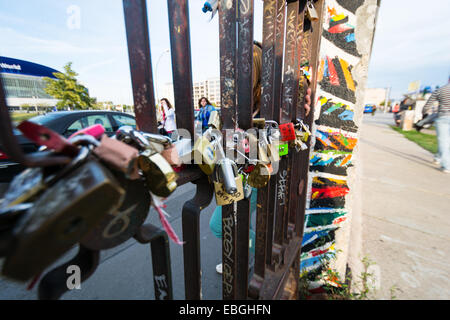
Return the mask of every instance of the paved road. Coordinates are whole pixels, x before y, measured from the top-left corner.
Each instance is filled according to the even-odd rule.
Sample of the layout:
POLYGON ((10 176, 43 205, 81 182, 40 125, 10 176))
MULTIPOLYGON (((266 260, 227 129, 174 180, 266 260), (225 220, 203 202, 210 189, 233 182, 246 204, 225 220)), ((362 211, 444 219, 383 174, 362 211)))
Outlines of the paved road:
MULTIPOLYGON (((61 299, 154 299, 152 271, 152 267, 149 246, 139 244, 132 239, 120 246, 109 250, 103 251, 101 255, 101 263, 95 274, 89 279, 81 284, 81 290, 75 290, 65 294, 61 299)), ((221 260, 221 241, 212 234, 209 228, 209 219, 215 207, 215 199, 203 212, 200 219, 202 278, 202 293, 204 299, 221 299, 222 292, 221 285, 221 275, 216 273, 215 267, 221 260)), ((180 239, 182 235, 181 226, 181 208, 186 201, 192 198, 195 193, 195 186, 191 183, 178 188, 171 196, 167 202, 167 212, 172 215, 169 220, 180 239)), ((183 247, 171 243, 170 248, 175 299, 184 299, 183 247)), ((32 291, 25 291, 25 285, 11 282, 0 278, 0 299, 36 299, 36 288, 32 291)), ((151 210, 147 222, 153 223, 157 226, 161 226, 156 212, 151 210)), ((76 254, 76 248, 69 253, 60 262, 64 262, 76 254)))
POLYGON ((363 252, 377 264, 371 270, 378 279, 379 289, 376 293, 377 299, 391 299, 390 289, 396 287, 395 296, 399 299, 450 299, 450 175, 440 172, 432 162, 433 155, 407 139, 387 126, 392 119, 392 114, 364 115, 359 146, 361 151, 359 164, 362 174, 362 229, 363 252))

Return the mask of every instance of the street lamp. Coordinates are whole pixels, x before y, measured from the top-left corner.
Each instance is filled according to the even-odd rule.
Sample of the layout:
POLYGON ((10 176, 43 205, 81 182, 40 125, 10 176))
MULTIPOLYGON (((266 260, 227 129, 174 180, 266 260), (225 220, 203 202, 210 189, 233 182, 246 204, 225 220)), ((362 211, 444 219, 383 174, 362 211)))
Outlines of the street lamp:
POLYGON ((158 102, 159 102, 158 85, 157 78, 158 72, 158 68, 160 61, 164 54, 169 53, 170 51, 170 49, 165 49, 160 55, 157 62, 156 66, 155 75, 155 79, 156 97, 158 102))

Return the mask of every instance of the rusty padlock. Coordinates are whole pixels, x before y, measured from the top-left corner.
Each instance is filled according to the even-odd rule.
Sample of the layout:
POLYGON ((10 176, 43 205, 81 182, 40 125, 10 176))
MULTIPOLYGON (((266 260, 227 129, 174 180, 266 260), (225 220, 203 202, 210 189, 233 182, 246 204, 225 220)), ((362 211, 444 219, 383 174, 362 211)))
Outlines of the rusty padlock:
POLYGON ((122 204, 124 192, 110 171, 91 156, 86 162, 63 177, 51 187, 46 190, 36 201, 30 210, 27 218, 13 229, 14 239, 14 248, 6 258, 2 270, 2 274, 10 278, 21 281, 26 281, 40 273, 65 253, 96 225, 108 212, 116 210, 122 204))

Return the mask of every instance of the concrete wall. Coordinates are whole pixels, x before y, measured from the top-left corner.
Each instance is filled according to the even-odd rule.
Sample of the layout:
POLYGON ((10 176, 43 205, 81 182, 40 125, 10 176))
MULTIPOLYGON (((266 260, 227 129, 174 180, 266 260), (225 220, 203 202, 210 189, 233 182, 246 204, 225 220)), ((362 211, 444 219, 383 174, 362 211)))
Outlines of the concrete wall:
MULTIPOLYGON (((365 88, 378 8, 377 0, 325 0, 324 7, 323 32, 321 42, 315 110, 315 119, 313 127, 314 137, 312 143, 308 197, 301 264, 302 271, 307 271, 311 279, 321 270, 324 257, 331 257, 338 252, 337 257, 333 266, 341 275, 345 275, 347 265, 354 271, 358 272, 362 268, 360 252, 361 248, 361 221, 359 189, 357 156, 359 129, 363 113, 365 88)), ((319 287, 320 283, 310 282, 311 288, 319 287)))

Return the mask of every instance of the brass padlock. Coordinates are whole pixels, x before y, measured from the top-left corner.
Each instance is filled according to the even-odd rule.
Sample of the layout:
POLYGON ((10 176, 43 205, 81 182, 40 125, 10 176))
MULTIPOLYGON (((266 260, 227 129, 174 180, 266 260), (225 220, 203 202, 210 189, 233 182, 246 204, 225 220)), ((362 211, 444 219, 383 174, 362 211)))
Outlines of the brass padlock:
POLYGON ((54 262, 74 245, 98 223, 108 212, 116 210, 122 204, 124 192, 113 175, 95 159, 91 159, 62 178, 40 196, 30 210, 27 218, 13 230, 15 240, 14 250, 6 257, 2 271, 3 275, 21 281, 26 281, 40 273, 54 262))
POLYGON ((314 5, 312 1, 308 1, 307 4, 307 9, 306 13, 307 17, 310 21, 316 21, 320 18, 319 17, 316 10, 314 5))
POLYGON ((161 197, 168 197, 177 187, 177 174, 173 170, 169 163, 158 153, 154 154, 150 150, 146 150, 141 152, 138 158, 138 166, 142 171, 147 182, 147 186, 150 191, 154 194, 161 197))
POLYGON ((267 146, 267 152, 271 163, 278 162, 280 161, 280 157, 278 145, 276 143, 272 143, 268 145, 267 146))
POLYGON ((194 145, 192 152, 193 153, 194 163, 198 165, 203 172, 207 175, 211 175, 213 173, 215 165, 215 153, 213 145, 211 144, 206 136, 202 136, 197 139, 194 145))
POLYGON ((221 167, 219 167, 223 164, 219 162, 215 168, 214 177, 214 186, 215 192, 216 204, 221 206, 231 204, 238 201, 243 200, 245 195, 243 185, 242 178, 237 172, 237 168, 235 164, 232 167, 232 173, 233 177, 229 177, 231 174, 225 175, 221 172, 221 167), (227 193, 227 188, 224 179, 234 179, 234 183, 236 190, 233 194, 227 193))
POLYGON ((266 124, 266 122, 265 118, 254 118, 253 121, 253 126, 260 129, 264 129, 266 124))
POLYGON ((262 163, 258 163, 255 167, 250 173, 247 180, 247 183, 251 186, 258 189, 263 187, 266 186, 270 179, 271 170, 270 169, 267 165, 262 163))
POLYGON ((109 212, 104 217, 95 227, 83 237, 80 243, 85 247, 94 250, 105 250, 116 246, 126 241, 134 236, 147 217, 150 208, 151 200, 146 184, 142 179, 132 180, 127 179, 122 172, 112 171, 119 183, 124 189, 126 193, 121 207, 116 210, 109 212))

